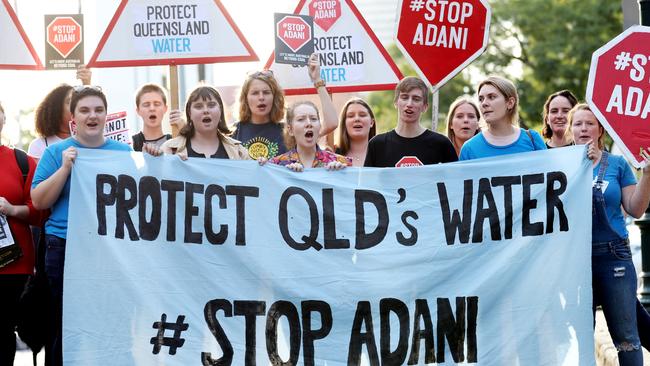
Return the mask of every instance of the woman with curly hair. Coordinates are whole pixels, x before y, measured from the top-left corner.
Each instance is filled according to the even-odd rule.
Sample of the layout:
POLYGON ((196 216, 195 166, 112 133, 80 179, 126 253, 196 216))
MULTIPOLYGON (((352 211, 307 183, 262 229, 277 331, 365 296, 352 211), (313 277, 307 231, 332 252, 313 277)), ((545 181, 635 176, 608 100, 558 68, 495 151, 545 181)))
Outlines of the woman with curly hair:
MULTIPOLYGON (((69 125, 72 118, 70 110, 70 103, 73 87, 67 84, 60 84, 48 93, 36 109, 35 116, 35 126, 38 137, 32 141, 28 149, 28 154, 36 158, 40 158, 47 147, 55 143, 67 138, 71 136, 69 125)), ((90 85, 92 72, 82 64, 77 71, 77 78, 81 80, 83 85, 90 85)))

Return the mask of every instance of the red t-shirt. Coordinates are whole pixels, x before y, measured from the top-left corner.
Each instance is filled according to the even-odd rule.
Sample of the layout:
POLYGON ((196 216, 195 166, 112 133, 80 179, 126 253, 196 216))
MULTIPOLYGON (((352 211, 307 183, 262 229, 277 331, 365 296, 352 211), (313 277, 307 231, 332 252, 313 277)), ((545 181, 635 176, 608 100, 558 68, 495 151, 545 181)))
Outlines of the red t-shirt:
POLYGON ((29 225, 41 225, 43 212, 35 209, 32 204, 30 196, 30 190, 32 178, 36 167, 36 164, 33 158, 28 157, 29 169, 29 173, 25 182, 23 183, 22 173, 16 159, 15 154, 13 149, 5 146, 0 146, 0 197, 3 197, 13 205, 27 205, 29 209, 29 214, 26 220, 18 219, 14 217, 8 217, 9 225, 14 239, 20 246, 24 255, 17 260, 0 269, 0 275, 7 274, 32 274, 35 262, 34 249, 31 232, 29 225))

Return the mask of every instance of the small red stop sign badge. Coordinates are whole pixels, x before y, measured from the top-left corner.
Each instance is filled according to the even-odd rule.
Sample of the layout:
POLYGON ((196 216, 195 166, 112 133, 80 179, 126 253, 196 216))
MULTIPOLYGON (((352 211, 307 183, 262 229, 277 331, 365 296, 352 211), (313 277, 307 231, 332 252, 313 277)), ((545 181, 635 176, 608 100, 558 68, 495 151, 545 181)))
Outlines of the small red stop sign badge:
POLYGON ((47 27, 47 42, 64 58, 68 57, 73 50, 82 42, 82 38, 81 25, 75 21, 72 17, 56 17, 47 27))
POLYGON ((277 23, 277 34, 280 40, 293 51, 296 52, 305 45, 312 39, 312 31, 311 26, 300 17, 298 16, 285 16, 281 21, 277 23))
POLYGON ((643 167, 643 160, 639 153, 641 148, 650 147, 650 27, 642 26, 635 26, 629 28, 593 53, 588 81, 586 98, 596 116, 608 133, 621 149, 630 162, 637 168, 643 167))
POLYGON ((420 160, 420 159, 415 156, 403 156, 395 165, 395 167, 407 167, 418 166, 422 166, 424 165, 420 160))

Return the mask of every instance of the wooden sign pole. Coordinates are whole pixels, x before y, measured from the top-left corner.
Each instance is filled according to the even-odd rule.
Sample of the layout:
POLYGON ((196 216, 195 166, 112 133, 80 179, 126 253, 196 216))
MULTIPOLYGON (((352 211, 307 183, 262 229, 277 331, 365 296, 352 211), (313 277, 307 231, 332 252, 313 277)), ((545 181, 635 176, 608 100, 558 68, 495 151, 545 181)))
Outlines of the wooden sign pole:
MULTIPOLYGON (((179 109, 179 92, 178 73, 178 69, 177 65, 169 65, 169 77, 168 79, 169 83, 168 88, 170 95, 170 104, 171 110, 175 110, 179 109)), ((178 128, 172 124, 172 136, 174 137, 178 136, 179 132, 178 128)))

